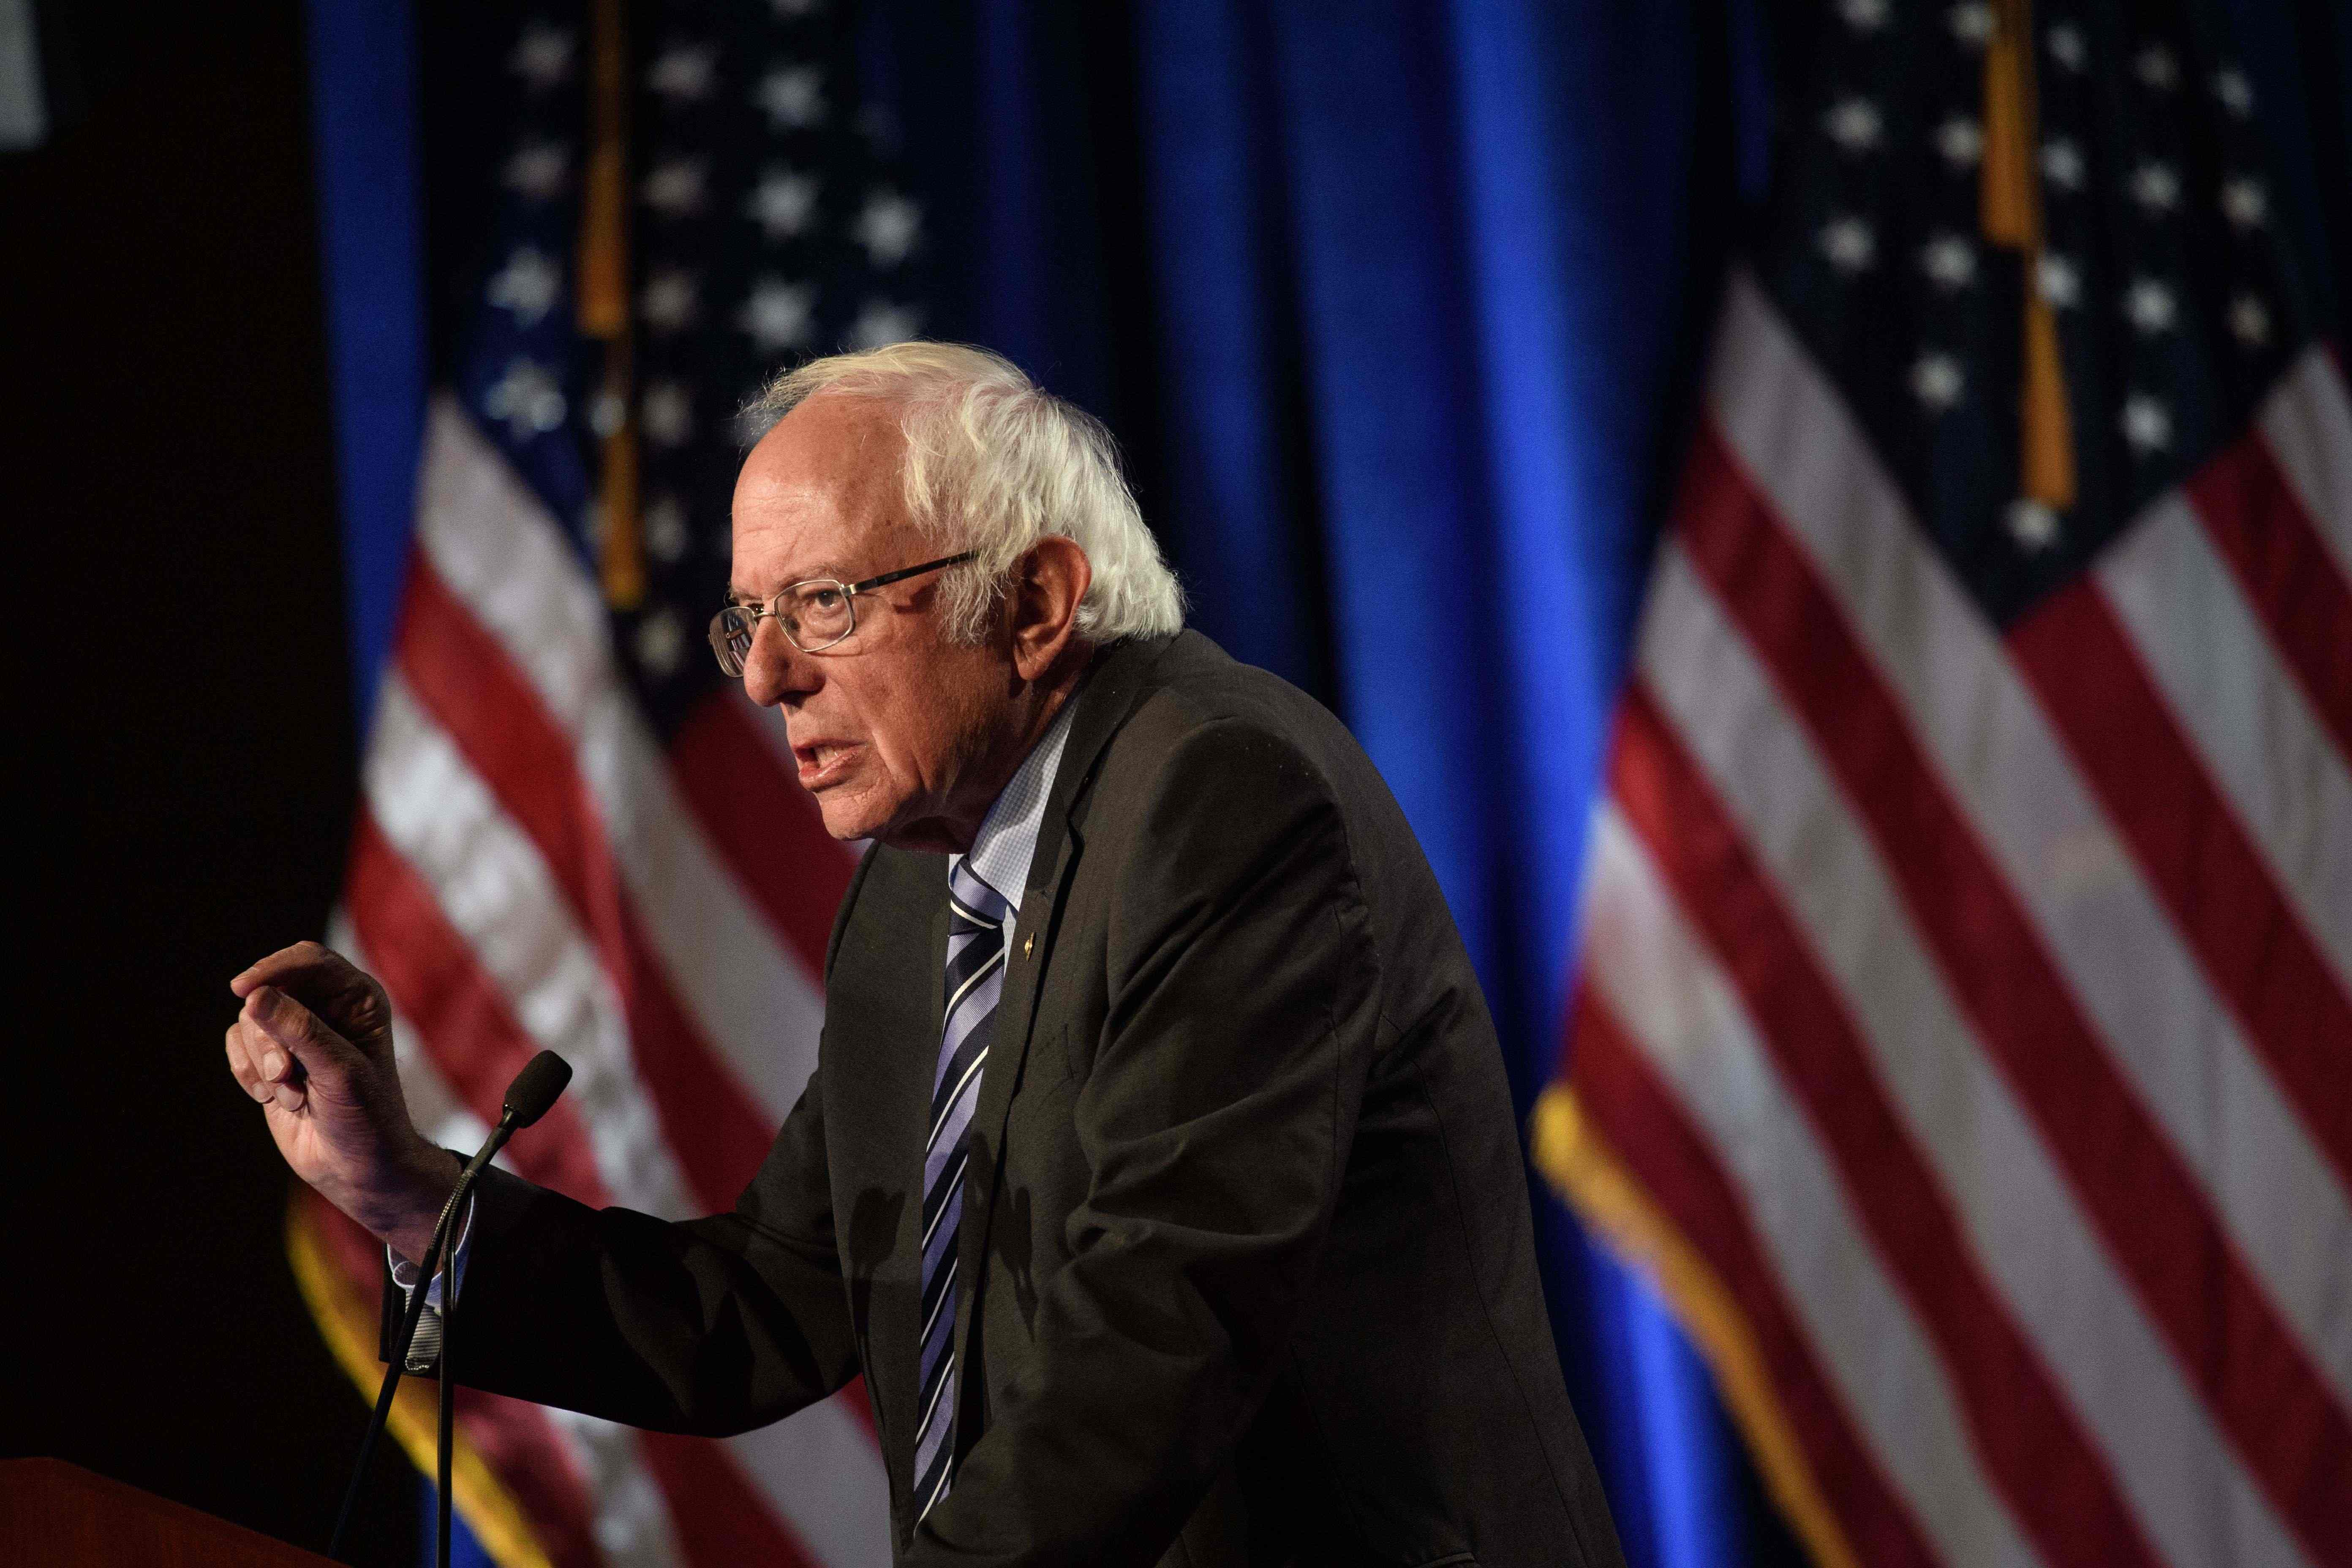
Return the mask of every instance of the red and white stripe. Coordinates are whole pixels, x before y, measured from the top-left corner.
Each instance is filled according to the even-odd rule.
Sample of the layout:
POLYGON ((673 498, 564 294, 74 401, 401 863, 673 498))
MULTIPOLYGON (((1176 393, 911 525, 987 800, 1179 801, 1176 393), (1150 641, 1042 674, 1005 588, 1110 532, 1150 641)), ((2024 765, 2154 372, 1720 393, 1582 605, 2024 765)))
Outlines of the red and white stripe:
POLYGON ((1989 623, 1922 531, 1832 386, 1751 279, 1730 286, 1703 425, 1653 581, 1593 847, 1568 1078, 1586 1118, 1740 1302, 1790 1429, 1849 1543, 1864 1561, 2352 1563, 2352 404, 2324 353, 2299 362, 2242 437, 2148 512, 2086 573, 2004 632, 1989 623))
MULTIPOLYGON (((731 1205, 814 1067, 824 935, 853 863, 821 826, 748 704, 733 694, 707 700, 667 752, 646 727, 614 661, 603 605, 559 526, 453 403, 431 410, 415 553, 366 757, 341 940, 383 978, 395 1003, 403 1078, 420 1127, 460 1147, 478 1140, 512 1072, 538 1048, 558 1049, 576 1071, 569 1094, 509 1155, 515 1170, 582 1199, 677 1218, 731 1205)), ((585 1561, 667 1568, 758 1561, 834 1568, 887 1561, 887 1484, 863 1399, 848 1392, 766 1430, 719 1442, 638 1432, 567 1412, 501 1405, 484 1448, 569 1481, 532 1491, 545 1540, 580 1543, 585 1561)))

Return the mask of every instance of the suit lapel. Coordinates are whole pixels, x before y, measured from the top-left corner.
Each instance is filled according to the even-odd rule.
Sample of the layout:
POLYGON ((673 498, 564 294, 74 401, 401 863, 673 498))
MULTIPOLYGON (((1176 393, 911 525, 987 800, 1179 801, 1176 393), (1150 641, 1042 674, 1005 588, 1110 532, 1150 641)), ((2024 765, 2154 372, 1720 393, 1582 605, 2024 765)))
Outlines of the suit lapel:
MULTIPOLYGON (((970 1336, 1003 1167, 1004 1125, 1034 1031, 1040 984, 1052 952, 1061 908, 1082 847, 1076 811, 1110 738, 1132 709, 1152 665, 1169 644, 1162 638, 1121 644, 1106 654, 1075 700, 1078 705, 1045 808, 1012 938, 992 1037, 971 1124, 958 1247, 956 1348, 959 1367, 970 1367, 970 1336)), ((976 1393, 967 1381, 959 1396, 968 1400, 976 1393)))
MULTIPOLYGON (((975 1153, 984 1150, 990 1157, 967 1164, 965 1215, 984 1215, 990 1212, 1000 1160, 1003 1127, 1013 1086, 1019 1078, 1032 1034, 1040 980, 1051 950, 1054 922, 1076 858, 1076 844, 1066 835, 1057 835, 1050 869, 1033 873, 1013 931, 991 1047, 971 1124, 975 1153)), ((978 1227, 966 1224, 962 1237, 968 1245, 985 1222, 978 1227)), ((1038 859, 1044 859, 1049 847, 1041 831, 1038 859)))

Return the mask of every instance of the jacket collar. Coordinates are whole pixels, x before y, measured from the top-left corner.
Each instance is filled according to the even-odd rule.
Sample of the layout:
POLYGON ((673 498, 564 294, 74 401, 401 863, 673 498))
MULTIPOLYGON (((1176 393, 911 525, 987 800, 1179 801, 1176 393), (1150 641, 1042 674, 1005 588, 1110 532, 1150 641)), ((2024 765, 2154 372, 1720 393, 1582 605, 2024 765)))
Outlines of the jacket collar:
POLYGON ((1066 818, 1088 784, 1111 737, 1132 710, 1157 663, 1177 640, 1173 637, 1124 641, 1098 653, 1088 679, 1076 696, 1077 707, 1049 802, 1048 818, 1066 818))

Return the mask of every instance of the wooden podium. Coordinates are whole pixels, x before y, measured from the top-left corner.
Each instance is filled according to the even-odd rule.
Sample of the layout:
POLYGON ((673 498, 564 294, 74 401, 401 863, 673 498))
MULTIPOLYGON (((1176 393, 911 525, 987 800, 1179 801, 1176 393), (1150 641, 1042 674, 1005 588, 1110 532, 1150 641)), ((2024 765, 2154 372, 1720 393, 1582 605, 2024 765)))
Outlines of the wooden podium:
POLYGON ((30 1458, 0 1462, 0 1561, 14 1568, 324 1568, 331 1560, 56 1459, 30 1458))

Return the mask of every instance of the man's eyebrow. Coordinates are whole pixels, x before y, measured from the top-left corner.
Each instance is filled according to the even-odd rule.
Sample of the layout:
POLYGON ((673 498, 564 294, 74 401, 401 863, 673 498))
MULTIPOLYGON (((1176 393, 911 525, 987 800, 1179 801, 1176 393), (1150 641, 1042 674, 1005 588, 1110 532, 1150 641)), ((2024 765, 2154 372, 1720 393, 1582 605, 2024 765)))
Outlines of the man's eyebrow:
MULTIPOLYGON (((801 583, 815 580, 847 582, 856 581, 848 569, 836 561, 827 560, 812 565, 780 582, 775 591, 801 583)), ((773 595, 761 595, 730 584, 727 591, 729 601, 740 604, 761 603, 773 595)))

